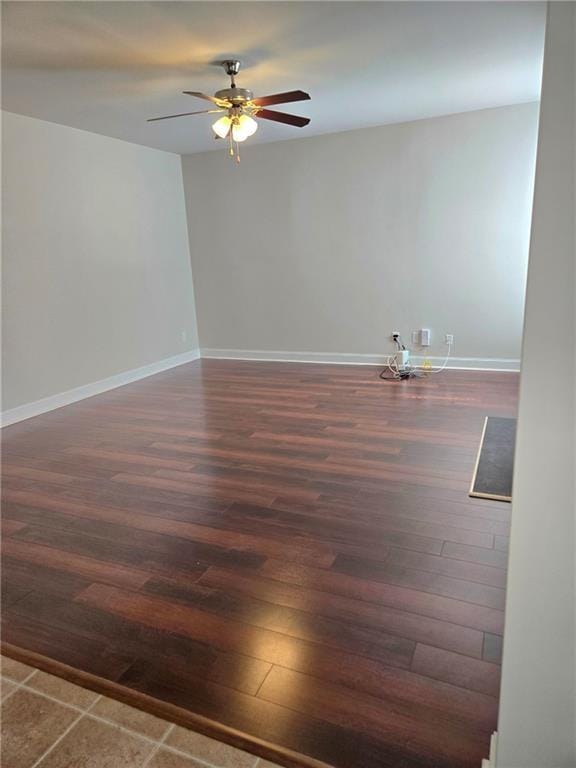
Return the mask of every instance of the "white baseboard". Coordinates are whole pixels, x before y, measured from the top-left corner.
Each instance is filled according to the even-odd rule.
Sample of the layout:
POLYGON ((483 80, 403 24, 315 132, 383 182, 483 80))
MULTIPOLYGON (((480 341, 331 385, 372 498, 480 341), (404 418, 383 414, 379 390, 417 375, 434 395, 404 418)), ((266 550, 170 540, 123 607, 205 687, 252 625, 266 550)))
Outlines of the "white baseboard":
POLYGON ((1 415, 1 427, 7 426, 93 396, 192 361, 200 359, 200 350, 196 349, 135 369, 131 370, 54 395, 4 411, 1 415))
POLYGON ((497 732, 494 732, 491 737, 490 744, 490 754, 489 759, 484 759, 482 762, 482 768, 496 768, 497 737, 497 732))
MULTIPOLYGON (((54 395, 4 411, 0 415, 2 427, 19 422, 138 380, 201 358, 289 362, 322 363, 350 365, 385 365, 386 355, 379 354, 325 353, 223 349, 204 348, 200 350, 196 349, 135 369, 131 370, 54 395)), ((490 359, 453 357, 448 361, 447 368, 461 370, 502 371, 519 371, 520 361, 513 359, 490 359)), ((434 366, 440 366, 445 358, 428 357, 434 366)), ((422 356, 412 356, 411 360, 420 365, 426 359, 422 356)))
MULTIPOLYGON (((291 362, 322 363, 356 365, 384 365, 387 356, 382 354, 325 353, 317 352, 298 352, 201 348, 201 358, 291 362)), ((447 364, 446 368, 462 370, 503 371, 520 371, 520 360, 516 359, 488 358, 474 358, 452 357, 447 364)), ((422 364, 425 359, 429 359, 434 367, 442 365, 445 358, 439 357, 427 357, 414 355, 410 359, 417 364, 422 364)))

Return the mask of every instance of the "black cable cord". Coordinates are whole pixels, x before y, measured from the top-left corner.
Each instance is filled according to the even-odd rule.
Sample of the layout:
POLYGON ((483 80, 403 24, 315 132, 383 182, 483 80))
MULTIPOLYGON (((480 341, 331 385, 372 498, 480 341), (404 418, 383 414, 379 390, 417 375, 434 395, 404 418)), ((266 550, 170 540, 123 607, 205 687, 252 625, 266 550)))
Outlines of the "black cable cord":
POLYGON ((414 377, 413 373, 409 371, 405 371, 401 372, 397 375, 385 375, 387 371, 387 368, 382 370, 379 374, 379 378, 385 381, 402 381, 414 377))

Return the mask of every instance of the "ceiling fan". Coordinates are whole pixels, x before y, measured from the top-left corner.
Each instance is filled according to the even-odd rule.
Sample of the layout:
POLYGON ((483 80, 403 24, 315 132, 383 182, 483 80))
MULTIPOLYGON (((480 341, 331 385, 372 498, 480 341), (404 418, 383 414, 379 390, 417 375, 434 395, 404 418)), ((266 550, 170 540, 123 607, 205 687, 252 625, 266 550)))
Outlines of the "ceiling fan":
POLYGON ((212 126, 216 138, 229 138, 231 157, 235 154, 238 162, 240 158, 238 145, 256 132, 259 123, 253 118, 265 119, 297 127, 303 127, 309 124, 310 119, 265 108, 271 105, 310 100, 309 94, 298 90, 254 98, 252 91, 237 86, 235 80, 240 70, 241 62, 237 60, 226 60, 221 63, 231 81, 230 87, 218 91, 212 96, 200 92, 184 91, 184 94, 203 99, 211 103, 216 108, 152 118, 147 121, 152 122, 192 115, 224 113, 212 126), (236 144, 236 153, 233 151, 236 144))

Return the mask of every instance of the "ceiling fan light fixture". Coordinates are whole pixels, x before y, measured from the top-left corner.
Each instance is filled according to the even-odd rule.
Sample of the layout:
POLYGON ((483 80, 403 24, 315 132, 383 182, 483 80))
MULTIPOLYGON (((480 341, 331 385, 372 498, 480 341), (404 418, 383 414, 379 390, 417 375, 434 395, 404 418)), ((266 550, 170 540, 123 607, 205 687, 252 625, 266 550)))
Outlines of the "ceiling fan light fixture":
POLYGON ((231 118, 227 115, 222 117, 213 123, 212 128, 215 134, 219 137, 223 139, 227 137, 229 133, 232 122, 231 118))
POLYGON ((258 127, 258 123, 250 116, 242 114, 232 122, 232 137, 235 142, 243 142, 257 131, 258 127))

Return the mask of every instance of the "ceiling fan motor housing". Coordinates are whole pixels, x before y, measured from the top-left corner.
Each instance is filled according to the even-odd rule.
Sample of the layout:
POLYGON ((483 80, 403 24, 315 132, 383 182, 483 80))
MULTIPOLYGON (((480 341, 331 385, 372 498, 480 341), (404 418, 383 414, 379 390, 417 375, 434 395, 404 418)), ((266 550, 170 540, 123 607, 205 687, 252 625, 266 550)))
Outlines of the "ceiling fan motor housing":
POLYGON ((239 105, 251 100, 253 97, 253 92, 248 89, 233 87, 232 88, 222 89, 215 93, 215 98, 229 101, 230 102, 235 105, 239 105))

